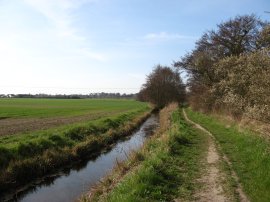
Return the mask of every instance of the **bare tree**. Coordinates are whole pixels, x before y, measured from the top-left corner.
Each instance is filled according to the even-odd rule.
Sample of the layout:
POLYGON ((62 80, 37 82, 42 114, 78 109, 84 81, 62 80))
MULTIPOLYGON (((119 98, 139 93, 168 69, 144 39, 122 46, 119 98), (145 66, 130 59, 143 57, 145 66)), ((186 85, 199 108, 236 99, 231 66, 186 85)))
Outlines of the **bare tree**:
POLYGON ((227 56, 235 55, 239 55, 242 53, 250 52, 259 49, 257 41, 259 37, 261 32, 267 24, 254 15, 247 15, 239 16, 217 25, 218 29, 216 31, 212 30, 204 34, 201 39, 197 43, 197 49, 201 51, 211 51, 214 56, 222 57, 227 56))
POLYGON ((229 20, 218 25, 216 30, 209 31, 204 34, 197 43, 194 50, 181 58, 181 60, 174 63, 175 67, 180 70, 184 70, 189 74, 188 87, 188 100, 193 108, 199 108, 206 111, 223 109, 230 112, 237 117, 239 117, 244 114, 250 116, 263 120, 270 121, 269 104, 269 69, 270 33, 270 26, 269 22, 264 22, 254 15, 242 15, 229 20))
POLYGON ((154 69, 147 77, 146 83, 143 85, 141 90, 138 96, 139 99, 146 101, 148 101, 154 104, 159 108, 161 108, 171 102, 183 102, 185 97, 185 86, 184 86, 179 74, 177 71, 173 71, 171 68, 162 66, 161 65, 157 65, 154 69))

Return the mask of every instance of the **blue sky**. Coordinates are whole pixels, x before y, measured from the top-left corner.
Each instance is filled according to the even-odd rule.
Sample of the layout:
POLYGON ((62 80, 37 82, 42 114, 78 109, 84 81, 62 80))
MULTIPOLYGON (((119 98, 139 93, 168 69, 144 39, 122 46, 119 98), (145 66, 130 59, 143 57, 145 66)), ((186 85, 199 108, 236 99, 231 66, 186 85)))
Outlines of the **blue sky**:
POLYGON ((217 24, 237 15, 255 13, 264 20, 270 20, 270 15, 263 12, 270 9, 270 0, 264 0, 154 0, 0 0, 0 66, 1 70, 0 93, 48 93, 52 94, 63 93, 70 94, 74 93, 107 92, 134 93, 139 91, 140 87, 145 80, 145 75, 150 73, 153 67, 158 64, 169 65, 194 48, 195 41, 206 31, 215 28, 217 24))

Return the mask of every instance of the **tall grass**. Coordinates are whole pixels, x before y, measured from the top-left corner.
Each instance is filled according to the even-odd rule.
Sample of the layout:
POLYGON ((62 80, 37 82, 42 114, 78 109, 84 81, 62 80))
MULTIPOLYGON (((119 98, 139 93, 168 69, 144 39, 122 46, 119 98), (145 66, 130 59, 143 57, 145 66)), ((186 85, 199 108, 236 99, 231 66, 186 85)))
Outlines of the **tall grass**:
POLYGON ((245 131, 239 131, 237 125, 233 124, 230 126, 223 123, 215 118, 208 116, 204 114, 198 113, 188 109, 187 111, 189 118, 196 122, 200 124, 211 132, 216 138, 220 145, 223 152, 227 155, 231 162, 234 170, 235 170, 246 193, 252 201, 270 201, 270 142, 255 134, 247 130, 245 131))

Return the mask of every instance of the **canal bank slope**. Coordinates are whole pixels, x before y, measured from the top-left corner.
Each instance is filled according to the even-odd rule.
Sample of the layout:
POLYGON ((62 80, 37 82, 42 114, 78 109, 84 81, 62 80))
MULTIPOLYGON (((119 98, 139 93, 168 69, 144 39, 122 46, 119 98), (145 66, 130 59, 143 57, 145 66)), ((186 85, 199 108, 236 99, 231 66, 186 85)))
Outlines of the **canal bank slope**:
POLYGON ((160 128, 144 145, 141 150, 134 152, 126 162, 118 162, 111 174, 105 178, 80 199, 82 201, 122 201, 199 201, 243 201, 237 190, 236 182, 231 173, 226 162, 221 154, 220 148, 217 147, 214 138, 207 133, 188 121, 183 111, 174 104, 167 107, 160 112, 160 128))
POLYGON ((180 199, 186 201, 190 201, 195 200, 195 196, 196 190, 203 186, 198 180, 204 171, 205 166, 204 162, 208 149, 208 136, 204 133, 186 122, 181 111, 175 103, 163 109, 160 113, 160 127, 157 131, 144 145, 142 149, 133 153, 127 162, 117 164, 112 174, 106 177, 87 194, 81 198, 81 201, 171 201, 180 199))
MULTIPOLYGON (((6 166, 1 169, 0 180, 0 201, 4 201, 13 198, 15 201, 17 195, 30 187, 38 181, 42 181, 45 176, 57 173, 85 159, 88 159, 96 157, 103 151, 110 148, 120 139, 130 135, 151 115, 150 108, 145 108, 145 109, 110 117, 103 120, 97 120, 95 123, 91 122, 90 124, 80 127, 73 128, 62 134, 64 135, 53 135, 48 137, 53 137, 57 143, 52 144, 53 141, 46 141, 47 144, 51 144, 52 146, 38 152, 34 152, 34 149, 41 144, 33 144, 29 141, 27 145, 22 145, 21 150, 28 152, 20 152, 20 155, 25 154, 25 156, 19 156, 6 166), (62 136, 74 144, 63 145, 63 140, 62 136)), ((0 149, 0 153, 6 152, 8 151, 0 149)))

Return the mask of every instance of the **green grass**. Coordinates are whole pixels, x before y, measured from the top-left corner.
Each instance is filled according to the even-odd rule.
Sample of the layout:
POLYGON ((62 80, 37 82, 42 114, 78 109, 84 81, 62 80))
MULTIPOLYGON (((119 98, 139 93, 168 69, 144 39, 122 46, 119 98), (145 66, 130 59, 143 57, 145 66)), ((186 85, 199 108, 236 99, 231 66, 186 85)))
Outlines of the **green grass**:
MULTIPOLYGON (((64 114, 68 113, 69 115, 78 113, 77 110, 79 107, 79 111, 85 107, 88 113, 95 114, 97 109, 100 111, 106 111, 109 113, 100 118, 92 119, 83 122, 65 125, 45 130, 30 132, 23 134, 0 136, 0 155, 0 159, 5 159, 1 156, 6 156, 5 158, 10 160, 0 163, 1 167, 5 166, 7 162, 13 159, 17 156, 27 157, 34 154, 41 153, 45 150, 51 148, 55 148, 67 146, 71 147, 78 143, 83 141, 88 135, 98 135, 107 131, 107 130, 116 128, 125 122, 129 121, 136 117, 139 114, 150 110, 147 104, 131 100, 114 100, 110 99, 98 100, 92 100, 88 99, 80 100, 63 100, 41 99, 0 99, 0 105, 5 103, 13 108, 14 112, 18 110, 17 118, 23 116, 18 112, 26 110, 28 117, 39 116, 35 118, 42 116, 52 116, 57 114, 57 107, 61 106, 59 110, 64 114), (47 109, 48 110, 44 115, 42 111, 47 109), (43 109, 39 109, 42 104, 43 109), (115 111, 119 112, 113 115, 115 111), (39 106, 36 109, 35 106, 39 106)), ((11 110, 3 108, 0 108, 1 111, 7 110, 6 114, 11 114, 11 110)))
MULTIPOLYGON (((108 111, 107 115, 101 118, 90 120, 80 123, 72 124, 46 130, 30 132, 26 134, 21 134, 5 136, 0 137, 0 191, 5 190, 13 186, 12 181, 19 183, 24 183, 35 178, 51 172, 60 167, 65 166, 75 161, 95 154, 105 148, 109 146, 118 139, 129 134, 148 116, 151 109, 146 103, 142 103, 132 100, 79 100, 79 103, 77 100, 21 99, 14 99, 15 103, 21 102, 31 108, 30 103, 36 103, 40 108, 40 103, 44 102, 46 106, 50 106, 54 105, 57 109, 55 103, 66 103, 74 111, 69 111, 70 109, 66 106, 62 108, 63 112, 71 114, 77 114, 76 109, 80 108, 79 104, 88 105, 88 113, 95 113, 95 111, 91 111, 91 107, 100 110, 108 111), (110 113, 110 110, 118 110, 118 113, 110 113)), ((30 117, 36 116, 40 117, 42 110, 34 114, 30 109, 27 116, 30 117)), ((58 111, 56 109, 54 112, 51 111, 46 115, 51 116, 58 111)), ((7 101, 8 99, 2 99, 1 101, 7 101)), ((22 117, 20 113, 17 117, 22 117)), ((10 98, 11 102, 14 100, 10 98)), ((15 106, 11 103, 10 105, 15 106)))
POLYGON ((270 143, 264 139, 253 133, 247 130, 245 131, 239 131, 237 126, 233 125, 229 127, 220 121, 213 117, 198 113, 188 109, 187 112, 190 119, 200 124, 211 132, 215 136, 221 147, 222 151, 227 155, 231 162, 233 168, 236 172, 238 176, 246 194, 247 194, 251 201, 263 201, 267 202, 270 201, 270 143))
POLYGON ((90 113, 107 112, 111 113, 117 111, 123 111, 140 107, 144 106, 147 104, 132 100, 120 99, 42 99, 20 98, 0 98, 0 119, 3 118, 41 118, 69 116, 76 116, 88 114, 90 113))
POLYGON ((116 126, 123 122, 125 118, 132 118, 137 114, 148 110, 150 109, 146 106, 139 108, 132 108, 127 111, 121 112, 115 115, 108 114, 100 118, 77 123, 60 126, 49 129, 13 135, 0 136, 0 147, 3 146, 9 149, 13 149, 18 146, 18 144, 25 142, 51 138, 51 136, 55 136, 55 135, 64 137, 68 136, 72 139, 77 139, 69 135, 72 133, 76 133, 81 130, 88 128, 89 131, 85 131, 85 133, 92 133, 98 134, 116 126), (112 122, 115 120, 117 123, 112 122), (115 126, 111 125, 115 124, 115 126))
POLYGON ((172 124, 169 130, 167 131, 159 137, 155 136, 148 141, 140 155, 141 161, 137 169, 132 172, 130 172, 122 179, 108 195, 98 195, 94 196, 94 201, 109 201, 114 202, 123 201, 173 201, 173 199, 179 198, 184 201, 189 200, 194 200, 194 193, 198 185, 198 183, 193 182, 200 176, 201 168, 201 159, 205 154, 207 150, 207 136, 199 131, 195 129, 184 121, 181 111, 178 110, 172 114, 172 124))

